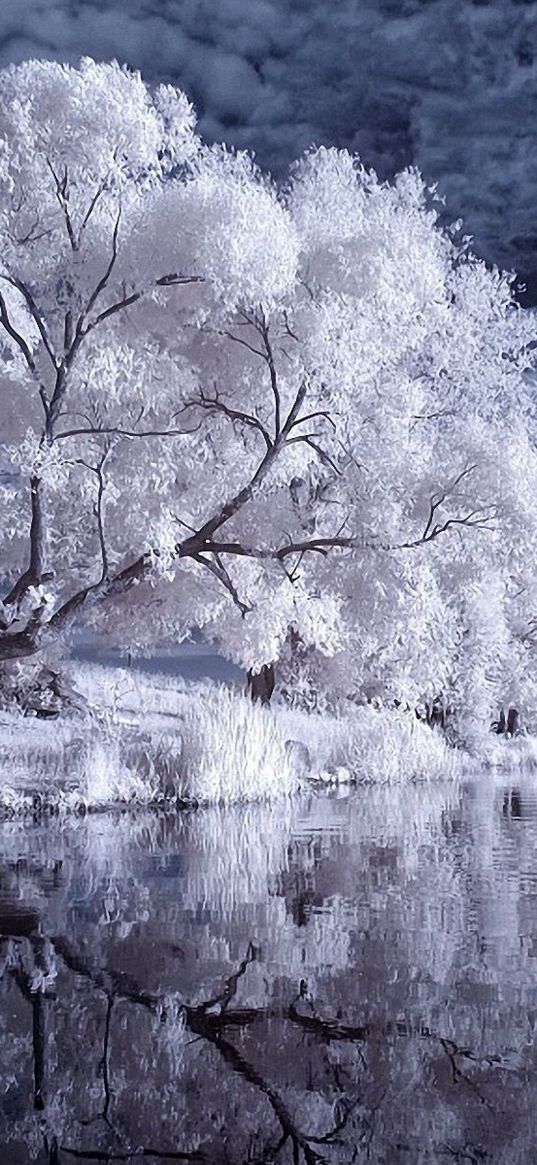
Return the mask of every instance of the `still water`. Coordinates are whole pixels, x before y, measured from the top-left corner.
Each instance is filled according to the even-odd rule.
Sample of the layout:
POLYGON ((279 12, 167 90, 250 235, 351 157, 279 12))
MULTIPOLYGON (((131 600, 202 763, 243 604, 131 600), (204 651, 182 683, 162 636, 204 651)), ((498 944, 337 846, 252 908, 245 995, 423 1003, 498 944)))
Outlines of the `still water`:
POLYGON ((214 1165, 343 1163, 498 1163, 528 1165, 537 1159, 537 779, 485 777, 461 784, 356 789, 347 795, 311 795, 293 803, 200 811, 178 817, 146 814, 0 823, 0 1165, 70 1165, 74 1162, 206 1162, 214 1165))

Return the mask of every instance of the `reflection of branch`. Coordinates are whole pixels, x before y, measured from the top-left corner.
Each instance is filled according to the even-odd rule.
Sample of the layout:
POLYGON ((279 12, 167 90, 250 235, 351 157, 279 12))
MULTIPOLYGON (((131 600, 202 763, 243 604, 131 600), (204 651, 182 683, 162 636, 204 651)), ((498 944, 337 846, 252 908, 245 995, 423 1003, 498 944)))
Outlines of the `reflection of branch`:
POLYGON ((212 1044, 220 1053, 225 1062, 240 1076, 263 1093, 279 1122, 282 1132, 282 1137, 273 1153, 274 1157, 290 1140, 293 1150, 293 1161, 299 1165, 301 1151, 306 1165, 315 1165, 322 1162, 324 1158, 313 1146, 335 1144, 335 1139, 344 1129, 358 1100, 346 1105, 344 1111, 336 1121, 333 1127, 323 1135, 315 1135, 302 1132, 279 1093, 267 1082, 261 1074, 229 1040, 221 1033, 226 1024, 226 1017, 225 1013, 220 1016, 205 1016, 203 1004, 201 1008, 188 1009, 187 1020, 189 1028, 212 1044))
MULTIPOLYGON (((461 1069, 457 1061, 457 1057, 461 1057, 479 1063, 480 1061, 470 1053, 458 1047, 456 1043, 450 1039, 443 1037, 438 1037, 439 1042, 450 1063, 453 1083, 464 1083, 470 1087, 477 1095, 482 1103, 495 1112, 495 1110, 488 1100, 483 1094, 475 1082, 466 1074, 461 1069)), ((484 1058, 484 1062, 490 1065, 496 1061, 490 1058, 484 1058)))
POLYGON ((110 996, 107 1000, 107 1006, 105 1020, 103 1051, 101 1062, 103 1085, 105 1100, 103 1115, 104 1120, 109 1124, 109 1111, 112 1097, 110 1085, 109 1066, 110 1035, 111 1029, 112 1012, 114 1003, 114 997, 110 996))
POLYGON ((52 946, 67 968, 75 974, 88 979, 108 996, 112 993, 117 996, 142 1006, 152 1012, 158 1011, 160 1004, 159 998, 141 989, 138 985, 128 974, 111 970, 107 971, 97 968, 93 969, 77 952, 72 949, 67 939, 62 936, 52 936, 50 940, 52 946))
POLYGON ((314 1165, 322 1160, 322 1156, 311 1147, 310 1138, 299 1130, 289 1110, 279 1095, 263 1078, 260 1074, 229 1041, 218 1035, 211 1041, 221 1054, 225 1062, 232 1067, 234 1071, 260 1090, 266 1097, 281 1126, 283 1139, 281 1147, 290 1139, 293 1149, 293 1160, 299 1165, 300 1155, 302 1149, 306 1165, 314 1165))
MULTIPOLYGON (((345 1111, 328 1132, 322 1136, 307 1135, 300 1130, 282 1098, 224 1034, 225 1028, 234 1026, 240 1016, 242 1021, 248 1022, 255 1018, 265 1018, 266 1012, 262 1009, 233 1013, 226 1010, 236 994, 238 982, 256 957, 255 947, 250 943, 245 957, 236 971, 227 978, 222 989, 214 996, 195 1007, 183 1005, 183 1013, 189 1030, 211 1044, 220 1054, 225 1062, 240 1076, 262 1092, 269 1102, 282 1130, 282 1137, 278 1150, 290 1141, 293 1148, 293 1159, 299 1164, 301 1152, 306 1165, 318 1165, 323 1158, 314 1145, 330 1144, 347 1123, 354 1105, 346 1106, 345 1111), (215 1014, 209 1010, 219 1005, 221 1010, 215 1014)), ((64 938, 53 938, 52 946, 70 969, 87 978, 102 989, 109 990, 112 984, 117 995, 155 1011, 157 1000, 139 989, 130 977, 116 972, 92 969, 74 952, 64 938)), ((102 1161, 127 1161, 137 1156, 177 1160, 206 1161, 207 1157, 202 1153, 167 1153, 147 1147, 134 1152, 113 1153, 102 1150, 80 1150, 61 1146, 61 1151, 79 1159, 102 1161)), ((108 1018, 112 1011, 109 1003, 108 1018)))
POLYGON ((488 1154, 478 1147, 474 1147, 467 1142, 463 1147, 457 1148, 452 1146, 447 1143, 439 1149, 439 1153, 449 1155, 457 1165, 480 1165, 488 1154))
MULTIPOLYGON (((375 1035, 389 1039, 412 1034, 426 1039, 429 1045, 439 1045, 450 1063, 453 1082, 467 1084, 484 1105, 491 1106, 476 1084, 461 1068, 461 1059, 477 1064, 500 1065, 499 1057, 479 1057, 448 1038, 428 1029, 413 1031, 409 1026, 396 1023, 353 1025, 318 1015, 307 998, 307 985, 303 981, 298 994, 288 1007, 233 1007, 239 983, 256 957, 256 948, 251 942, 244 958, 213 995, 195 1006, 181 1003, 180 1013, 187 1031, 213 1048, 231 1070, 259 1092, 267 1101, 281 1131, 280 1139, 257 1158, 259 1162, 274 1162, 286 1146, 294 1165, 321 1165, 330 1147, 349 1143, 349 1121, 359 1119, 368 1134, 365 1152, 369 1159, 374 1132, 374 1115, 384 1099, 385 1092, 370 1110, 370 1120, 355 1115, 360 1098, 339 1096, 335 1105, 332 1126, 325 1132, 308 1133, 299 1126, 297 1118, 280 1092, 233 1042, 232 1031, 276 1019, 296 1025, 307 1035, 328 1044, 337 1041, 352 1044, 365 1064, 359 1045, 375 1035)), ((109 1069, 112 1014, 115 1001, 121 999, 149 1010, 153 1014, 166 1018, 163 998, 146 992, 129 974, 94 967, 61 936, 49 940, 66 967, 105 993, 107 1001, 102 1058, 100 1062, 105 1104, 100 1115, 119 1138, 109 1119, 113 1098, 109 1069)), ((58 1145, 54 1162, 58 1165, 60 1153, 78 1160, 110 1162, 146 1159, 201 1162, 208 1164, 216 1159, 208 1146, 192 1152, 176 1150, 168 1152, 152 1146, 134 1148, 121 1144, 113 1150, 58 1145)), ((40 1108, 39 1099, 43 1096, 44 1060, 35 1057, 35 1107, 40 1108)), ((34 1043, 44 1048, 44 1030, 38 1019, 34 1020, 34 1043)), ((25 994, 30 990, 30 979, 20 985, 25 994)), ((21 964, 18 978, 26 974, 21 964)))
POLYGON ((205 1015, 203 1004, 200 1008, 187 1009, 187 1020, 190 1030, 204 1038, 218 1050, 224 1061, 236 1073, 260 1091, 267 1099, 282 1129, 282 1139, 278 1146, 282 1148, 287 1141, 291 1141, 293 1148, 293 1160, 299 1165, 301 1150, 307 1165, 315 1165, 323 1159, 311 1145, 312 1138, 301 1132, 298 1128, 291 1114, 280 1095, 265 1080, 257 1069, 245 1059, 243 1055, 222 1033, 222 1026, 219 1016, 205 1015))
POLYGON ((26 1001, 30 1004, 32 1012, 32 1043, 34 1086, 33 1106, 36 1111, 42 1112, 45 1107, 45 1059, 46 1037, 44 995, 40 990, 33 990, 29 978, 20 965, 11 969, 11 976, 26 1001))
MULTIPOLYGON (((273 1158, 290 1140, 293 1150, 293 1161, 299 1164, 301 1151, 306 1165, 312 1165, 322 1162, 323 1158, 313 1146, 334 1144, 336 1136, 343 1131, 358 1100, 347 1105, 330 1130, 323 1135, 306 1134, 301 1131, 282 1098, 261 1074, 223 1034, 224 1030, 238 1022, 247 1023, 268 1017, 265 1009, 255 1009, 232 1012, 227 1010, 230 1001, 235 997, 238 983, 249 965, 255 958, 255 949, 250 942, 246 956, 237 969, 226 981, 221 992, 217 995, 194 1008, 186 1007, 185 1012, 188 1026, 191 1031, 211 1043, 220 1053, 226 1063, 237 1073, 262 1092, 269 1102, 282 1130, 282 1137, 273 1153, 273 1158), (222 1009, 216 1015, 207 1012, 219 1004, 222 1009)), ((364 1029, 343 1028, 312 1019, 314 1033, 318 1035, 320 1026, 324 1038, 362 1039, 364 1029), (359 1031, 359 1035, 349 1033, 359 1031)), ((287 1014, 295 1022, 303 1021, 292 1003, 287 1014)), ((304 1017, 306 1030, 313 1030, 308 1023, 308 1017, 304 1017)))
POLYGON ((245 973, 247 968, 256 959, 256 951, 254 945, 250 942, 245 958, 234 973, 226 979, 223 989, 219 994, 210 999, 203 1002, 196 1010, 205 1013, 211 1008, 219 1004, 221 1005, 222 1011, 226 1010, 229 1004, 236 994, 238 983, 245 973))
POLYGON ((367 1160, 369 1161, 371 1157, 371 1149, 376 1130, 375 1125, 376 1117, 386 1095, 386 1090, 383 1090, 376 1104, 369 1107, 369 1120, 365 1119, 365 1123, 367 1128, 367 1135, 365 1141, 365 1145, 367 1160))
MULTIPOLYGON (((109 1059, 110 1029, 113 1007, 116 997, 143 1007, 154 1013, 159 1011, 161 1005, 158 997, 144 991, 130 976, 125 973, 93 968, 74 950, 63 936, 55 936, 50 940, 54 949, 69 970, 87 979, 106 994, 107 998, 103 1054, 101 1064, 105 1102, 102 1116, 116 1137, 120 1136, 108 1118, 112 1096, 109 1075, 109 1059)), ((208 1158, 201 1150, 191 1152, 174 1150, 166 1151, 148 1146, 115 1152, 97 1149, 82 1149, 61 1145, 61 1152, 76 1159, 101 1162, 126 1161, 142 1158, 179 1161, 207 1162, 208 1158)))
POLYGON ((334 1126, 325 1134, 321 1136, 310 1136, 308 1139, 315 1144, 341 1144, 338 1135, 344 1131, 353 1112, 359 1104, 360 1097, 356 1097, 354 1101, 340 1104, 342 1111, 336 1120, 334 1126))
POLYGON ((98 1066, 102 1076, 104 1099, 103 1109, 93 1117, 80 1121, 83 1126, 88 1127, 102 1119, 119 1141, 123 1140, 112 1122, 109 1114, 112 1101, 112 1092, 110 1078, 110 1048, 112 1013, 115 1001, 115 996, 111 994, 107 996, 104 1028, 102 1056, 98 1066))
POLYGON ((61 1152, 76 1159, 86 1161, 94 1161, 106 1163, 113 1162, 126 1162, 142 1158, 169 1161, 184 1161, 209 1163, 209 1158, 203 1153, 199 1151, 177 1151, 173 1150, 165 1151, 159 1150, 149 1147, 142 1147, 135 1150, 115 1153, 108 1150, 85 1149, 81 1150, 62 1145, 61 1152))
MULTIPOLYGON (((328 1042, 364 1042, 371 1034, 369 1026, 355 1026, 345 1025, 336 1020, 324 1019, 316 1014, 312 1008, 312 1014, 308 1015, 297 1010, 297 1002, 303 995, 299 995, 295 1001, 289 1006, 288 1016, 291 1021, 301 1027, 306 1031, 328 1042)), ((365 1067, 365 1062, 360 1051, 360 1057, 365 1067)))

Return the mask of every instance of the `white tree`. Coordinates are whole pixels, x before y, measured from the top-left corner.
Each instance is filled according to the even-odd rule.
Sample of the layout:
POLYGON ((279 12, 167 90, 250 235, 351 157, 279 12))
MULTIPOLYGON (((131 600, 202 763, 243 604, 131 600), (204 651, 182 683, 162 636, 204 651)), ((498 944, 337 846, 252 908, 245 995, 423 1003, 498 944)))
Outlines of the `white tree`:
MULTIPOLYGON (((258 178, 249 160, 202 148, 193 133, 193 115, 183 96, 165 87, 151 98, 139 77, 117 67, 84 62, 79 70, 34 62, 3 73, 0 83, 3 181, 0 313, 5 369, 2 404, 7 422, 3 448, 4 552, 11 580, 4 598, 1 656, 5 659, 33 653, 91 599, 120 594, 164 565, 184 552, 196 560, 205 541, 249 495, 248 473, 252 460, 246 451, 223 481, 212 476, 229 454, 224 442, 217 461, 210 451, 220 435, 202 433, 188 401, 206 399, 220 354, 209 353, 205 371, 203 349, 207 320, 225 322, 239 300, 259 295, 267 303, 295 280, 296 252, 293 230, 270 187, 258 178), (184 503, 199 521, 200 534, 180 551, 182 527, 172 515, 184 503), (233 478, 246 485, 246 495, 232 496, 233 478)), ((227 586, 226 569, 213 565, 227 586)))
MULTIPOLYGON (((132 648, 184 637, 193 626, 203 627, 235 659, 254 671, 284 655, 291 640, 320 660, 333 687, 413 701, 450 684, 464 654, 466 588, 494 589, 506 622, 517 620, 519 639, 526 634, 531 588, 526 576, 537 533, 529 500, 536 471, 530 404, 524 380, 532 322, 513 304, 510 281, 469 256, 466 243, 440 229, 422 182, 411 170, 386 187, 344 151, 312 152, 295 170, 288 188, 278 193, 245 156, 203 146, 195 135, 192 111, 182 94, 166 86, 150 94, 137 74, 84 60, 79 69, 34 61, 0 75, 0 130, 2 145, 0 312, 5 373, 0 391, 6 427, 2 450, 2 542, 6 580, 0 638, 0 659, 32 655, 68 629, 75 617, 89 617, 132 648), (527 600, 523 617, 510 611, 523 584, 527 600)), ((504 671, 512 632, 500 644, 504 671)))

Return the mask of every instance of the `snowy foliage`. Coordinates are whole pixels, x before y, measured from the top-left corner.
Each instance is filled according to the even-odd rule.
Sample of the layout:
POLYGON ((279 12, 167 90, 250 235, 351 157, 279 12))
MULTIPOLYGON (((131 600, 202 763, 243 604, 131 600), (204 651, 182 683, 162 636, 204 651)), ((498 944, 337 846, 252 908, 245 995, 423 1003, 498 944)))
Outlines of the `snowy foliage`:
POLYGON ((54 643, 78 619, 87 619, 130 650, 148 651, 156 641, 180 641, 195 626, 245 669, 279 661, 290 691, 326 693, 327 702, 379 700, 408 707, 443 697, 464 738, 511 698, 527 709, 533 702, 537 461, 533 401, 527 382, 533 323, 512 301, 511 280, 471 257, 456 233, 440 230, 430 193, 412 169, 387 186, 346 152, 320 149, 298 162, 285 189, 277 191, 247 156, 201 144, 187 100, 168 86, 151 95, 137 74, 84 60, 79 69, 34 61, 1 74, 0 329, 5 372, 0 392, 5 428, 0 454, 1 545, 6 585, 0 614, 0 659, 22 658, 54 643))

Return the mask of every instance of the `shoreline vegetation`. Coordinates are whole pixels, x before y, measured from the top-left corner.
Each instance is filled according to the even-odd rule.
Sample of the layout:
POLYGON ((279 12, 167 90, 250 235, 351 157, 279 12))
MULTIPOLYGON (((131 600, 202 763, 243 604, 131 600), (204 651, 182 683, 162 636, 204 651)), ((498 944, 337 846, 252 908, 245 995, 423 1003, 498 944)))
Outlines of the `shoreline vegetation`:
POLYGON ((537 751, 530 736, 507 741, 488 731, 481 747, 465 750, 450 746, 441 728, 431 728, 409 711, 363 705, 338 714, 301 711, 276 702, 269 709, 254 703, 236 686, 225 686, 209 680, 193 683, 171 677, 71 661, 65 673, 80 697, 79 708, 54 720, 22 715, 17 708, 0 711, 0 815, 83 813, 119 808, 185 809, 214 804, 272 801, 290 796, 307 786, 380 785, 451 779, 485 767, 532 766, 537 760, 537 751))

